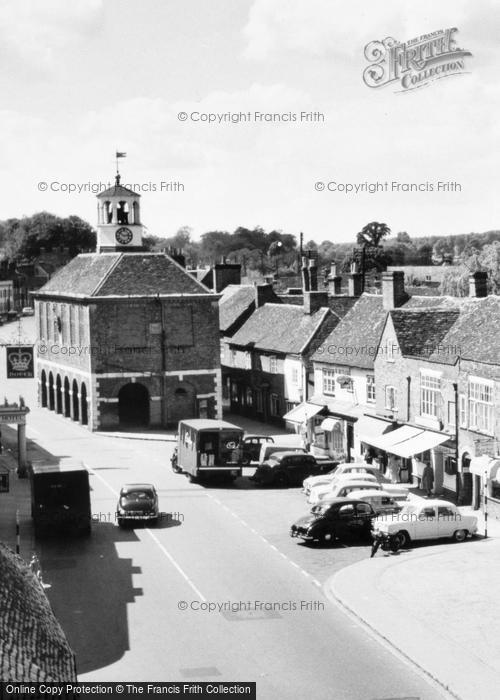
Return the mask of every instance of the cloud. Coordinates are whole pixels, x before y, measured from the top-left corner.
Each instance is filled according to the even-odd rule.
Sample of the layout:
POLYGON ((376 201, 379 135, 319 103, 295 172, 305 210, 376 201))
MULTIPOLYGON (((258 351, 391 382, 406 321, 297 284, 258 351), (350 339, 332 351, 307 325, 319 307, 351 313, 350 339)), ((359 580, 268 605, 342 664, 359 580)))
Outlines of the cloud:
POLYGON ((103 0, 42 0, 2 0, 0 7, 0 55, 4 62, 8 61, 20 66, 29 67, 38 71, 50 70, 55 66, 61 50, 71 45, 94 30, 97 25, 103 10, 103 0))

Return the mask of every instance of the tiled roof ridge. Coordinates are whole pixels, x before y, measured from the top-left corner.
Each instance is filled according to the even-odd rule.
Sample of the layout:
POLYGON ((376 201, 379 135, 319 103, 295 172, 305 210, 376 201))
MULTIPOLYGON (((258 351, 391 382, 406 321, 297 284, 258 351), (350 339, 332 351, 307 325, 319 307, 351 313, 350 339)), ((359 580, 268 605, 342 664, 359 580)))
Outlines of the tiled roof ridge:
MULTIPOLYGON (((194 282, 200 286, 205 293, 207 292, 215 295, 216 297, 217 293, 215 291, 210 289, 187 271, 187 269, 178 262, 172 257, 166 253, 158 253, 167 258, 180 270, 194 280, 194 282)), ((158 255, 157 253, 154 255, 158 255)))

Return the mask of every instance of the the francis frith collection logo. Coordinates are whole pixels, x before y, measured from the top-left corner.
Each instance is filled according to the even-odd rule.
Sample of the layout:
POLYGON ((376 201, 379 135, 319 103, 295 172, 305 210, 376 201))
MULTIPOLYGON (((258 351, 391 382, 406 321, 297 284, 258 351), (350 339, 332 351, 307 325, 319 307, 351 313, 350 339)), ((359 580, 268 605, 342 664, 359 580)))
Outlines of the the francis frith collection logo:
POLYGON ((457 47, 454 37, 458 28, 449 28, 425 34, 402 43, 390 36, 381 41, 373 41, 365 46, 364 54, 370 65, 363 71, 363 80, 368 87, 376 88, 392 84, 399 86, 397 91, 406 91, 426 86, 432 81, 466 72, 465 58, 473 55, 469 51, 457 47))

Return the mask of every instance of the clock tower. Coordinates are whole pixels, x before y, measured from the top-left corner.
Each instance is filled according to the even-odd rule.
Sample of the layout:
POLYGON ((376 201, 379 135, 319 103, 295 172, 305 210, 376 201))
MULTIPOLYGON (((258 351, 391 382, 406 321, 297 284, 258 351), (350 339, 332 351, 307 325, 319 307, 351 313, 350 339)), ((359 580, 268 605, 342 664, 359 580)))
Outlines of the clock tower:
POLYGON ((143 227, 140 218, 140 195, 132 190, 120 185, 120 173, 116 174, 114 186, 98 194, 97 252, 135 252, 144 250, 142 242, 143 227))

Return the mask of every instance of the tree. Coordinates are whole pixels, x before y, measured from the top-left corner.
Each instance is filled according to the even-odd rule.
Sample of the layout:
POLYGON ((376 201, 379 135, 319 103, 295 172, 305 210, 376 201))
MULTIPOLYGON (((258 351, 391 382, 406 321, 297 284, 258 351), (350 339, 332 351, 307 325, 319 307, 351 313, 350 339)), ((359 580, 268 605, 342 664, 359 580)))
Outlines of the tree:
POLYGON ((386 237, 390 235, 391 230, 385 223, 371 222, 363 227, 361 231, 357 235, 357 244, 363 246, 367 245, 370 246, 379 246, 381 241, 386 237))

